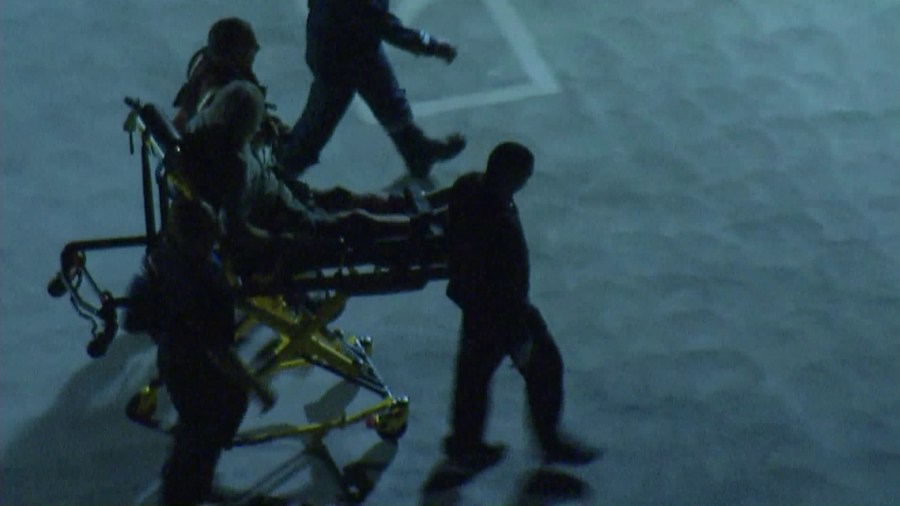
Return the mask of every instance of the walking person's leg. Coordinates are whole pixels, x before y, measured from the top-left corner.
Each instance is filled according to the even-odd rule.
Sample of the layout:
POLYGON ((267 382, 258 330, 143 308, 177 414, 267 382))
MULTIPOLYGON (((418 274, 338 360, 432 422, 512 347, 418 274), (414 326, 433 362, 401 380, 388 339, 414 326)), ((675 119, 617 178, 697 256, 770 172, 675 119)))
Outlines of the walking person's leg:
POLYGON ((179 418, 172 447, 161 473, 162 504, 176 506, 199 504, 207 501, 215 495, 213 486, 215 471, 223 449, 230 446, 248 407, 249 399, 245 392, 204 362, 193 360, 163 343, 159 347, 158 361, 161 377, 165 383, 179 418))
POLYGON ((517 350, 513 355, 515 363, 525 381, 530 418, 536 435, 543 449, 556 442, 557 431, 563 404, 563 363, 561 355, 540 314, 535 310, 529 309, 527 329, 528 341, 522 345, 524 349, 517 350))
POLYGON ((445 452, 450 458, 470 462, 474 464, 489 464, 502 456, 504 448, 499 445, 487 445, 484 441, 484 436, 487 414, 489 408, 491 379, 505 355, 504 350, 497 346, 496 337, 491 335, 490 328, 483 325, 485 319, 469 314, 464 313, 455 372, 455 386, 452 405, 451 420, 451 433, 444 441, 445 452))
POLYGON ((459 134, 453 134, 442 140, 430 139, 415 123, 412 112, 404 90, 400 87, 391 65, 382 48, 376 58, 369 61, 364 73, 367 78, 358 83, 358 92, 370 108, 376 118, 391 138, 411 174, 415 177, 426 177, 434 163, 451 159, 459 154, 466 145, 465 139, 459 134))
POLYGON ((161 477, 162 489, 162 504, 166 506, 179 506, 200 504, 208 500, 211 494, 215 471, 221 452, 221 448, 213 444, 206 438, 202 427, 197 427, 182 420, 177 429, 169 456, 163 466, 161 477))
POLYGON ((345 83, 328 82, 316 77, 311 84, 306 104, 300 117, 291 130, 287 143, 279 160, 288 176, 297 177, 314 164, 318 163, 321 152, 333 135, 336 128, 350 104, 356 91, 353 86, 345 83))
POLYGON ((513 354, 514 360, 525 381, 530 417, 534 431, 546 461, 563 463, 580 464, 592 461, 597 456, 598 450, 578 444, 561 434, 559 428, 564 396, 563 376, 564 366, 561 354, 542 316, 536 307, 530 304, 526 314, 526 326, 529 339, 519 354, 513 354))

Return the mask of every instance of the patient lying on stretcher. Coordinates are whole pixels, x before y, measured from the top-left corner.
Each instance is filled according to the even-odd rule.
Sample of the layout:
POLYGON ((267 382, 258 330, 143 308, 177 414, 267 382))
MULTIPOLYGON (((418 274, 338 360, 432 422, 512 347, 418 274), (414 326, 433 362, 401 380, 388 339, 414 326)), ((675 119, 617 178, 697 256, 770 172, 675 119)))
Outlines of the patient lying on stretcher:
POLYGON ((392 237, 410 238, 419 228, 404 213, 404 199, 352 193, 342 188, 321 192, 295 181, 284 181, 254 153, 251 141, 262 123, 265 111, 264 98, 255 85, 238 80, 225 86, 216 95, 211 104, 196 115, 187 126, 183 142, 183 172, 195 196, 211 205, 223 222, 227 248, 240 272, 270 271, 273 263, 315 266, 320 257, 327 258, 346 248, 363 248, 377 240, 392 237))

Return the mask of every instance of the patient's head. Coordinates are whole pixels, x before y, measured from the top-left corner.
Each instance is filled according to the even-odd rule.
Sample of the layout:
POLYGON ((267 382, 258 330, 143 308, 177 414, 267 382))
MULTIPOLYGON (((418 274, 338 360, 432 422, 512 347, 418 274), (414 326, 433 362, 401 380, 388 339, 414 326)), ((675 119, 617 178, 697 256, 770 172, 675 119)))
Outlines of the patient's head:
POLYGON ((505 142, 496 146, 490 154, 484 176, 486 184, 501 196, 510 197, 524 186, 533 173, 534 157, 532 153, 527 147, 515 142, 505 142))
POLYGON ((204 128, 214 128, 222 132, 225 148, 240 148, 251 140, 259 129, 265 114, 265 101, 261 91, 256 85, 246 81, 234 81, 224 86, 216 92, 211 103, 196 116, 188 129, 194 131, 204 128))

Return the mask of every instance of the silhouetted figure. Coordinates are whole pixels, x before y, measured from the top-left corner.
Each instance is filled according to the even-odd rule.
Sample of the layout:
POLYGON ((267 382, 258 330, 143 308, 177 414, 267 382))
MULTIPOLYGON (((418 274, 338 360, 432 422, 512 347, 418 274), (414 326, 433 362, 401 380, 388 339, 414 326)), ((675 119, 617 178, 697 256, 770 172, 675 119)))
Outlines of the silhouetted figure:
POLYGON ((229 448, 248 407, 248 392, 255 393, 267 411, 275 401, 274 394, 247 370, 232 347, 235 338, 234 299, 221 266, 212 255, 217 223, 209 207, 198 201, 179 200, 173 204, 163 239, 145 258, 142 273, 134 279, 129 289, 130 304, 125 316, 124 326, 128 331, 149 333, 158 346, 157 361, 160 376, 178 413, 178 422, 174 430, 174 444, 162 470, 162 502, 166 505, 195 505, 215 498, 212 487, 215 469, 223 449, 229 448))
POLYGON ((497 146, 491 153, 484 173, 470 173, 459 178, 451 188, 431 194, 430 199, 435 206, 447 202, 447 238, 449 265, 449 281, 446 294, 462 309, 461 335, 456 367, 455 389, 452 410, 452 432, 445 440, 445 452, 452 459, 475 464, 491 464, 502 456, 503 445, 488 445, 483 440, 490 382, 501 361, 509 355, 525 381, 532 424, 546 462, 585 463, 595 458, 596 450, 580 446, 561 436, 558 429, 563 400, 563 362, 557 347, 539 311, 529 300, 529 259, 528 250, 513 195, 525 185, 533 170, 533 154, 521 144, 507 142, 497 146))
POLYGON ((450 64, 458 54, 455 47, 424 32, 405 27, 397 17, 389 13, 389 0, 309 0, 306 28, 306 60, 314 78, 304 110, 291 132, 287 146, 281 160, 287 175, 296 176, 318 162, 321 151, 330 139, 356 93, 359 93, 383 128, 387 131, 404 160, 408 170, 415 177, 426 177, 435 162, 453 158, 465 148, 465 140, 460 134, 454 134, 442 140, 431 139, 416 125, 404 90, 400 88, 392 67, 383 49, 382 42, 386 42, 400 49, 419 55, 438 57, 450 64))

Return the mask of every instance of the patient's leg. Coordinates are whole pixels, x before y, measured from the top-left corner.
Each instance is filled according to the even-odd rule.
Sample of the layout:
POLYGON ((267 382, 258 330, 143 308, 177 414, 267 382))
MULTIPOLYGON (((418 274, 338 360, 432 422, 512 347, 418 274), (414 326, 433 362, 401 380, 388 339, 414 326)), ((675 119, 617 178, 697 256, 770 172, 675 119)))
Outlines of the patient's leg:
POLYGON ((316 226, 317 235, 321 237, 344 237, 350 245, 360 245, 369 244, 381 239, 410 237, 414 229, 409 218, 401 216, 393 217, 376 217, 364 211, 355 210, 346 212, 337 213, 317 221, 316 226))

